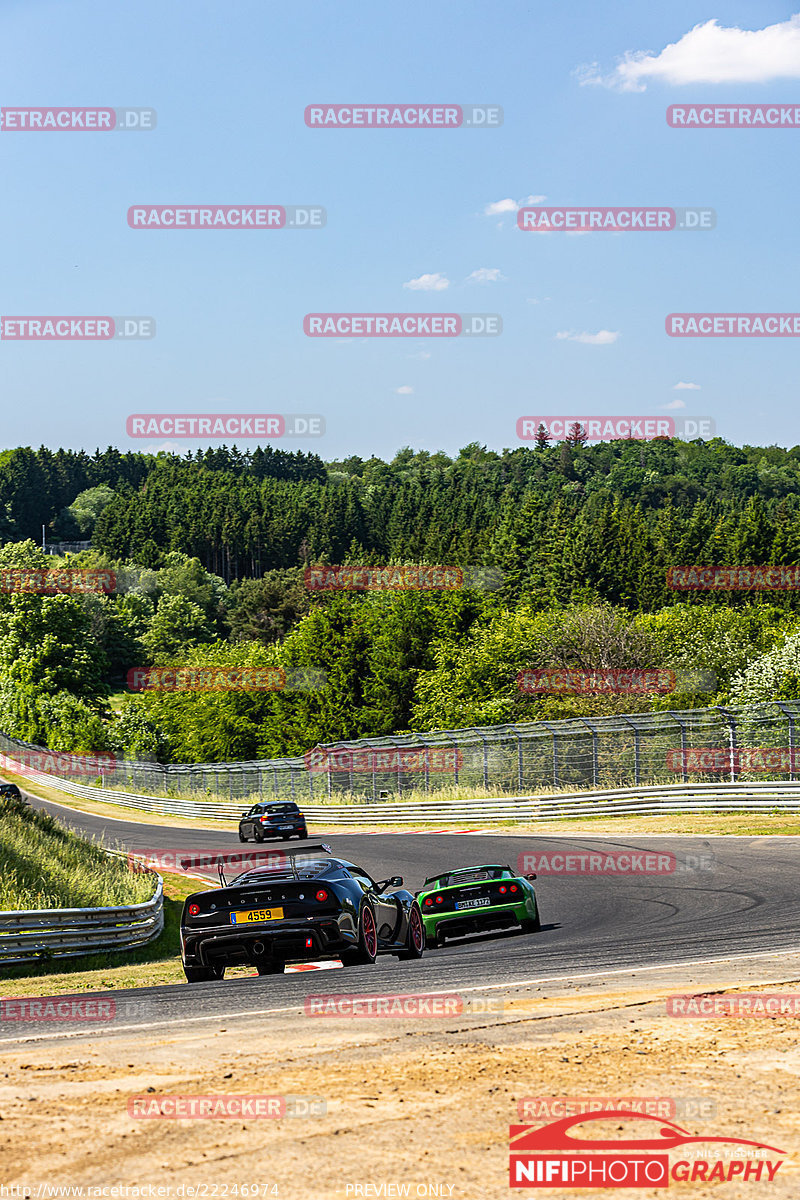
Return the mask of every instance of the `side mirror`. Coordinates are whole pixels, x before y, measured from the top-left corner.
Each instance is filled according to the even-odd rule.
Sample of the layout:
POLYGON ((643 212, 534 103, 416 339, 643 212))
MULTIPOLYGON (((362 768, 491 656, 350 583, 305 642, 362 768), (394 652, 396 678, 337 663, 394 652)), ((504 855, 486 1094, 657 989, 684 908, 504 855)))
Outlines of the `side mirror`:
POLYGON ((240 819, 241 819, 247 816, 248 814, 247 812, 243 812, 241 815, 240 819))
POLYGON ((402 876, 398 875, 390 878, 389 882, 389 886, 394 887, 401 887, 404 881, 402 876))
POLYGON ((525 878, 532 881, 536 880, 537 876, 536 873, 528 873, 530 874, 526 874, 525 878))

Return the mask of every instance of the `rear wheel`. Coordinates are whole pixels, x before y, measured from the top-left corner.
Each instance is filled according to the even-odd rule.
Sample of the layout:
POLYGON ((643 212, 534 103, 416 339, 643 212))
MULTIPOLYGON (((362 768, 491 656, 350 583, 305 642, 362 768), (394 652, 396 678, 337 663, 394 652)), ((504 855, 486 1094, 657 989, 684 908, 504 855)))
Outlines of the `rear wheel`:
POLYGON ((224 979, 225 966, 211 967, 194 967, 184 966, 184 971, 187 982, 191 983, 200 982, 206 982, 224 979))
POLYGON ((441 947, 444 943, 444 939, 436 933, 428 933, 426 936, 426 949, 436 949, 441 947))
POLYGON ((420 911, 417 905, 413 904, 409 915, 405 950, 398 954, 398 959, 418 959, 422 957, 425 947, 426 937, 420 911))
POLYGON ((239 831, 239 841, 241 842, 245 842, 248 840, 247 838, 243 833, 241 829, 239 831))
POLYGON ((541 929, 541 925, 540 914, 537 905, 536 915, 534 919, 526 919, 521 922, 521 926, 522 932, 527 933, 539 932, 541 929))
POLYGON ((284 973, 285 969, 285 962, 280 960, 275 960, 268 963, 257 964, 256 968, 259 976, 279 974, 284 973))
POLYGON ((369 964, 374 964, 376 960, 378 943, 375 919, 370 903, 365 900, 362 904, 359 915, 358 928, 358 942, 357 946, 342 952, 342 961, 344 965, 369 964))
POLYGON ((304 829, 299 833, 299 839, 307 839, 308 837, 308 832, 306 828, 302 828, 304 829))
POLYGON ((264 840, 264 834, 260 829, 256 828, 255 831, 255 841, 258 843, 262 843, 264 840))

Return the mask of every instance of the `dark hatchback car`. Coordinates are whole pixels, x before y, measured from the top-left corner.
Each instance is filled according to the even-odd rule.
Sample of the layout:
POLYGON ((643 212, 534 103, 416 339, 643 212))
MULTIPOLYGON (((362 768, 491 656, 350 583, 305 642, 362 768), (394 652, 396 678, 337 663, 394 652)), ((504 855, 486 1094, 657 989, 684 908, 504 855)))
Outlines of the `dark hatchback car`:
MULTIPOLYGON (((343 965, 374 963, 379 953, 393 954, 402 959, 421 959, 426 944, 420 909, 412 893, 402 888, 403 878, 397 875, 376 883, 362 868, 342 859, 324 857, 330 850, 323 844, 286 856, 287 864, 248 871, 229 883, 219 888, 190 895, 185 901, 181 921, 180 936, 183 967, 188 983, 222 979, 227 966, 252 965, 260 975, 282 973, 287 960, 341 959, 343 965)), ((217 865, 241 856, 214 856, 217 865)))
POLYGON ((256 804, 246 813, 242 815, 239 824, 239 841, 244 842, 251 840, 262 842, 272 837, 287 840, 295 835, 302 840, 308 837, 305 817, 296 804, 288 802, 261 802, 256 804))

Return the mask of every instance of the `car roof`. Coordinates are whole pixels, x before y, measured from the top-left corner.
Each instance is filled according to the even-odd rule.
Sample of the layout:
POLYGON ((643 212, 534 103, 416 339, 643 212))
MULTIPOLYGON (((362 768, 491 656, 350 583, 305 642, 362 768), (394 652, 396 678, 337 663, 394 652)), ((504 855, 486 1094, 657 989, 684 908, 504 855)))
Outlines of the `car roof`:
MULTIPOLYGON (((367 874, 361 868, 344 860, 336 858, 310 858, 297 860, 295 866, 298 876, 333 876, 340 874, 342 870, 352 870, 363 874, 367 874)), ((294 877, 294 872, 288 867, 269 867, 265 866, 253 869, 237 877, 227 886, 238 886, 258 881, 262 882, 269 879, 288 878, 294 877)))

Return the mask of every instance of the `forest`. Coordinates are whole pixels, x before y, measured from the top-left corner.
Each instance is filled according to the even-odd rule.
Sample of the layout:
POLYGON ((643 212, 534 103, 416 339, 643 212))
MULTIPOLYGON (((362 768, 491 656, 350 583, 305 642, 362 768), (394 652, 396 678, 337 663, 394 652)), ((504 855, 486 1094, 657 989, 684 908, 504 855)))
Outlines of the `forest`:
POLYGON ((578 429, 564 442, 501 451, 471 443, 454 456, 402 448, 391 461, 353 457, 327 463, 314 454, 220 447, 181 456, 20 448, 0 453, 0 569, 64 566, 114 571, 116 586, 108 593, 41 594, 0 591, 0 731, 58 750, 172 761, 219 761, 300 754, 318 742, 402 732, 661 708, 750 703, 800 697, 800 615, 797 590, 675 590, 669 568, 691 565, 800 565, 800 450, 659 438, 586 444, 578 429), (672 671, 676 690, 570 695, 521 688, 520 673, 552 667, 597 671, 612 668, 672 671), (154 668, 281 673, 305 684, 269 689, 130 691, 128 675, 154 668), (460 586, 331 588, 308 585, 322 565, 461 568, 414 575, 415 579, 461 578, 460 586), (62 555, 60 542, 89 548, 62 555))

